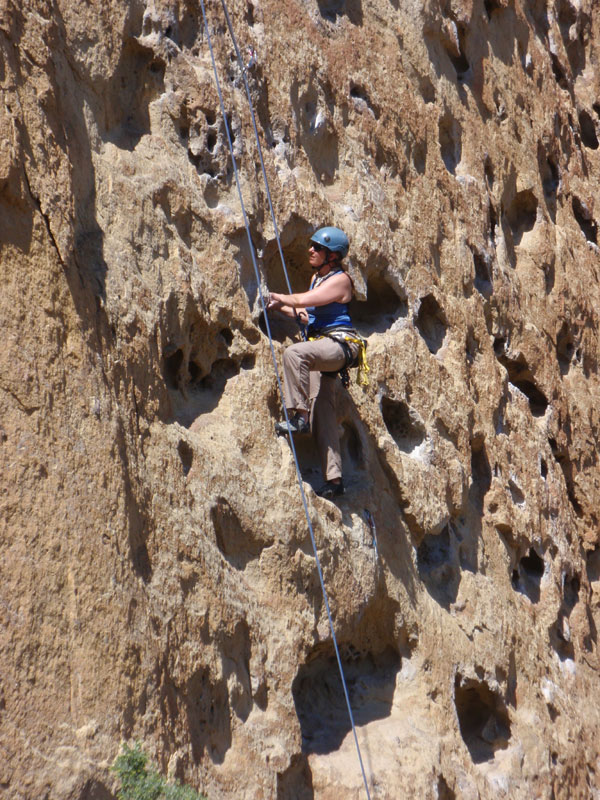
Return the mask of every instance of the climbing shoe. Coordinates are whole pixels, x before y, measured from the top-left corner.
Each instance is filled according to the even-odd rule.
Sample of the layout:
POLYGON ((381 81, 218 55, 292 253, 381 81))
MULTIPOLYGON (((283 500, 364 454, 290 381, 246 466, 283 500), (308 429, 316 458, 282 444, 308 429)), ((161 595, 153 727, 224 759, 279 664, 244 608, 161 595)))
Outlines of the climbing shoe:
POLYGON ((275 425, 275 430, 278 435, 287 435, 288 433, 297 434, 306 434, 310 432, 310 427, 308 422, 303 419, 298 413, 289 419, 289 427, 287 421, 277 422, 275 425))
POLYGON ((331 480, 329 480, 316 492, 318 496, 328 499, 335 497, 340 496, 344 494, 344 489, 343 482, 336 483, 331 480))

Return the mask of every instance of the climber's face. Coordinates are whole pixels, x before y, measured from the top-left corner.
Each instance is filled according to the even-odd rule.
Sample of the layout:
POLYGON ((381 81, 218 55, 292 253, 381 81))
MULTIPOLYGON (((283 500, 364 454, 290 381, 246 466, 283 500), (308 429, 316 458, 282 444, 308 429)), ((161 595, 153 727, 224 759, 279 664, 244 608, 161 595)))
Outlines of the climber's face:
POLYGON ((309 264, 313 270, 318 270, 326 262, 328 251, 323 246, 313 242, 309 242, 309 264))

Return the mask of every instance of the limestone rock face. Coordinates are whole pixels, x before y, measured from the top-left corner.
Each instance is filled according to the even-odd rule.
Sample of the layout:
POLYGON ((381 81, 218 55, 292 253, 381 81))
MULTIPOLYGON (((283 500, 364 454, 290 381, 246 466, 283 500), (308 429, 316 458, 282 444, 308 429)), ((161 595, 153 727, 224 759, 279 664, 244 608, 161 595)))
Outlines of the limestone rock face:
MULTIPOLYGON (((258 290, 287 291, 243 80, 220 2, 205 7, 245 209, 240 201, 200 6, 193 0, 3 0, 0 4, 0 310, 4 344, 0 351, 1 555, 0 606, 0 797, 15 800, 109 800, 117 790, 110 767, 123 741, 139 740, 167 774, 199 788, 212 800, 325 800, 366 797, 335 660, 332 638, 289 443, 272 433, 281 408, 258 290), (247 216, 260 277, 255 274, 243 216, 247 216)), ((334 504, 315 495, 320 476, 313 440, 297 441, 298 460, 372 798, 400 798, 600 798, 598 627, 600 623, 600 404, 599 359, 600 21, 592 0, 238 0, 228 9, 244 60, 276 220, 293 291, 308 285, 307 238, 321 224, 336 224, 349 234, 354 320, 369 342, 370 386, 338 390, 347 495, 334 504)), ((272 324, 277 361, 296 332, 275 317, 272 324)))

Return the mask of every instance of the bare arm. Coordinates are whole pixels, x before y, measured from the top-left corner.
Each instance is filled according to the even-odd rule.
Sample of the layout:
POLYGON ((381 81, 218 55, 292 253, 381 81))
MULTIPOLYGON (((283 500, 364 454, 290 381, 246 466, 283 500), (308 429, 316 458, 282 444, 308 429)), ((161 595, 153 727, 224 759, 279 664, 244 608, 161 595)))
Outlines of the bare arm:
MULTIPOLYGON (((308 324, 308 315, 304 308, 295 308, 289 305, 286 305, 281 302, 270 299, 266 309, 278 311, 291 319, 298 317, 302 324, 308 324)), ((269 298, 273 298, 272 294, 269 298)))
POLYGON ((282 306, 288 306, 294 309, 303 309, 307 306, 322 306, 334 302, 345 303, 349 302, 352 296, 352 284, 348 275, 343 273, 333 276, 316 288, 303 293, 297 293, 289 295, 274 293, 270 295, 269 307, 282 311, 282 306))

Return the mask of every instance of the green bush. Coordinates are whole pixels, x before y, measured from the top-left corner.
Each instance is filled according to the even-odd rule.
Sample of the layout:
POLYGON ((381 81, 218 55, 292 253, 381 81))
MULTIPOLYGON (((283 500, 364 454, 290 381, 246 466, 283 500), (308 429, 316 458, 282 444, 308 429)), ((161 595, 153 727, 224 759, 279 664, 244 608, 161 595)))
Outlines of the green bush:
POLYGON ((198 793, 190 787, 181 785, 177 783, 168 783, 152 764, 148 765, 148 756, 143 752, 139 743, 135 743, 133 749, 124 743, 122 751, 116 759, 112 768, 120 780, 122 786, 118 792, 118 800, 206 800, 206 798, 198 793))

